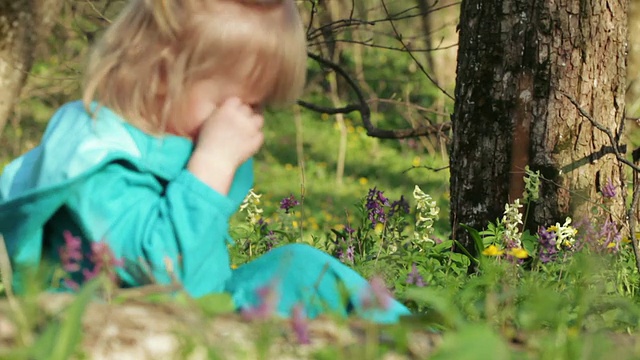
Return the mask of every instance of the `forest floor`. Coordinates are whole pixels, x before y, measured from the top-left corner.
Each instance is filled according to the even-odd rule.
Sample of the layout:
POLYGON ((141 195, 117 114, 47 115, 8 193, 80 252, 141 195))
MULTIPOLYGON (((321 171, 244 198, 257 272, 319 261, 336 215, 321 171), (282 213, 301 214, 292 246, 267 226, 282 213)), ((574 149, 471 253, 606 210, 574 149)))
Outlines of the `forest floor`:
MULTIPOLYGON (((93 301, 86 307, 83 315, 81 345, 77 353, 80 358, 101 359, 249 359, 265 358, 270 359, 340 358, 423 359, 432 354, 441 340, 441 336, 431 331, 409 330, 404 326, 403 340, 398 340, 397 331, 398 326, 384 327, 356 320, 349 321, 321 318, 308 321, 306 328, 310 342, 302 345, 298 336, 288 320, 248 320, 237 314, 207 316, 194 309, 172 302, 151 302, 128 300, 121 303, 112 303, 93 301)), ((0 354, 18 345, 20 333, 7 298, 0 300, 0 354)), ((38 300, 39 317, 59 318, 72 303, 75 297, 69 294, 43 294, 38 300)))

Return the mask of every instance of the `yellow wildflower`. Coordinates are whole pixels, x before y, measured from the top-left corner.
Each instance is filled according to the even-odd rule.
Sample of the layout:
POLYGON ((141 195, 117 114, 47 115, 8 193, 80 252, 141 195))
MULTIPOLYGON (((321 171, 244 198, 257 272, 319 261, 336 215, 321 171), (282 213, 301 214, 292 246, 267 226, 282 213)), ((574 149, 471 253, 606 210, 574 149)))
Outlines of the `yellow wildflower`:
POLYGON ((529 257, 529 255, 527 251, 525 249, 521 248, 517 247, 519 248, 512 248, 509 252, 509 254, 519 259, 524 259, 528 257, 529 257))
POLYGON ((490 256, 499 256, 504 254, 504 251, 500 249, 495 245, 492 244, 486 248, 485 249, 482 253, 483 255, 490 256))
POLYGON ((367 184, 368 183, 368 179, 365 177, 360 177, 359 180, 360 185, 364 185, 363 186, 367 184))
POLYGON ((376 234, 380 235, 384 229, 384 224, 378 222, 375 226, 374 230, 376 234))

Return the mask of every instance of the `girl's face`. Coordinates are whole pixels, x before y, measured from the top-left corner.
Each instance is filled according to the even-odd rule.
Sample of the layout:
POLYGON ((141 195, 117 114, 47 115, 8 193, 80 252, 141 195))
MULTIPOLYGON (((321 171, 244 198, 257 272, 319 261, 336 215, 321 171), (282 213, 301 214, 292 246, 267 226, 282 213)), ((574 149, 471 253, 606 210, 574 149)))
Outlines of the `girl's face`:
POLYGON ((264 96, 243 85, 241 81, 235 81, 228 76, 223 75, 219 75, 195 82, 192 86, 186 88, 184 94, 175 106, 176 111, 172 112, 167 125, 167 132, 173 134, 184 136, 194 141, 197 139, 203 124, 210 117, 217 107, 227 99, 233 97, 237 97, 243 100, 245 104, 249 105, 258 113, 262 112, 262 104, 264 96))

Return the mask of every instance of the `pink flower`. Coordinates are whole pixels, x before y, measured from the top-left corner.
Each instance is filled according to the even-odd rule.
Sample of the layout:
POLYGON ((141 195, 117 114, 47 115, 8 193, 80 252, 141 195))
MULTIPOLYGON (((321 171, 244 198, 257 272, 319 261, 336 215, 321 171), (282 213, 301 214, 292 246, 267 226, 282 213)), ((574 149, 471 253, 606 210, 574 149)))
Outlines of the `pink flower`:
POLYGON ((116 278, 115 269, 124 266, 123 260, 116 258, 108 244, 108 243, 102 241, 100 242, 91 242, 91 254, 89 258, 94 267, 92 270, 87 269, 83 269, 83 273, 84 277, 87 281, 96 277, 102 272, 106 272, 114 283, 117 279, 116 278))
POLYGON ((242 308, 242 315, 248 320, 266 319, 270 317, 275 313, 279 299, 279 295, 275 289, 275 286, 271 285, 272 286, 265 286, 260 288, 256 291, 260 300, 260 304, 255 307, 242 308))
POLYGON ((300 303, 292 309, 291 325, 296 335, 297 339, 300 344, 310 344, 311 342, 309 334, 309 327, 308 320, 304 308, 300 303))
POLYGON ((362 297, 361 304, 364 310, 371 309, 376 309, 387 310, 391 307, 393 298, 390 291, 387 288, 382 278, 376 276, 369 281, 370 286, 364 290, 362 297))
POLYGON ((79 284, 75 281, 69 278, 67 278, 63 280, 63 285, 68 289, 74 290, 75 291, 79 290, 79 284))
POLYGON ((61 261, 64 270, 68 272, 75 272, 80 270, 80 264, 83 258, 82 249, 82 241, 80 237, 75 237, 70 231, 66 230, 63 232, 63 236, 65 244, 59 250, 59 254, 61 261))

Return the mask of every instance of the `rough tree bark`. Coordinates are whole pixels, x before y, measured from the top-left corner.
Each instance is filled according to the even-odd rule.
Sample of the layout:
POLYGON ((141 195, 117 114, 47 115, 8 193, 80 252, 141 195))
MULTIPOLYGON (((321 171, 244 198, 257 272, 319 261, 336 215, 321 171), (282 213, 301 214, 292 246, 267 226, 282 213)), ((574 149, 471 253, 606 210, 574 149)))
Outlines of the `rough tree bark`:
POLYGON ((49 32, 55 21, 56 16, 62 4, 62 0, 0 0, 0 89, 0 136, 19 97, 20 92, 25 82, 34 59, 33 55, 39 37, 49 32))
POLYGON ((471 239, 459 224, 482 228, 502 215, 505 203, 521 196, 524 186, 522 178, 524 167, 528 164, 532 170, 539 170, 544 177, 540 201, 534 206, 527 227, 535 232, 537 226, 563 222, 565 217, 605 216, 624 223, 624 191, 618 191, 615 200, 607 202, 608 212, 596 206, 603 198, 597 191, 610 180, 618 186, 625 187, 621 165, 610 151, 611 144, 605 134, 595 128, 578 110, 584 110, 600 123, 615 133, 623 117, 626 70, 627 0, 463 0, 461 8, 459 48, 451 162, 451 214, 454 236, 470 249, 471 239), (575 99, 579 106, 575 106, 570 99, 575 99))

